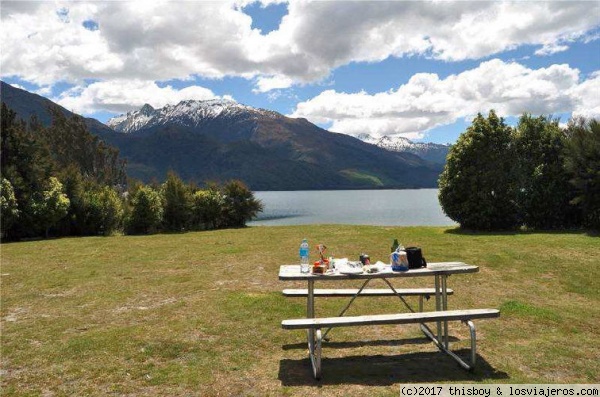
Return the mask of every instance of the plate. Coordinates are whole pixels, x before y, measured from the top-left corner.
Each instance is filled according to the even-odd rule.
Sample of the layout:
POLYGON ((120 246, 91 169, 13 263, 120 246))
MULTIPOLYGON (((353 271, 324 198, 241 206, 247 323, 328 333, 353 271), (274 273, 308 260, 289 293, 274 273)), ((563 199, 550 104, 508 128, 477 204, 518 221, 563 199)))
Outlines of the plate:
POLYGON ((339 273, 342 274, 361 274, 363 273, 363 269, 361 268, 354 268, 348 267, 344 267, 340 269, 339 268, 339 273))

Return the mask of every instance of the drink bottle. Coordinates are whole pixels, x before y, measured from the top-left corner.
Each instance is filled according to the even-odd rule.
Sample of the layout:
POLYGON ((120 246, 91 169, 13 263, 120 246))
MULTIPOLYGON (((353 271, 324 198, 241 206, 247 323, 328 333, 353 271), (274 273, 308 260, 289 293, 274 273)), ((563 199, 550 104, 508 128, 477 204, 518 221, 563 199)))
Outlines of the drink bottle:
POLYGON ((302 240, 299 251, 301 269, 301 273, 308 273, 309 271, 309 245, 306 238, 302 240))

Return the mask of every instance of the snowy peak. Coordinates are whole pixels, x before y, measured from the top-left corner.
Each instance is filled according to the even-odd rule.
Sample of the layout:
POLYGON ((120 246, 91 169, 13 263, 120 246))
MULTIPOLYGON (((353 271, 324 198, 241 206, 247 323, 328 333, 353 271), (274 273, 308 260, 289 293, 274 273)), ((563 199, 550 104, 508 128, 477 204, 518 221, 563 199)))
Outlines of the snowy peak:
POLYGON ((377 138, 365 133, 364 133, 357 136, 357 138, 367 143, 373 144, 390 151, 401 152, 407 152, 412 153, 426 160, 437 163, 444 164, 446 159, 446 156, 450 147, 449 145, 430 143, 416 143, 402 136, 384 136, 380 138, 377 138))
POLYGON ((414 143, 407 138, 399 136, 395 137, 383 136, 377 143, 378 146, 389 150, 396 151, 404 151, 412 149, 426 144, 418 143, 414 143))
POLYGON ((155 110, 151 105, 147 104, 146 104, 140 109, 140 113, 145 115, 150 116, 155 110))
POLYGON ((162 108, 154 109, 150 104, 145 104, 141 109, 109 119, 107 125, 116 131, 126 133, 131 133, 159 125, 174 124, 193 128, 208 120, 223 117, 227 118, 244 117, 250 118, 259 116, 276 117, 278 113, 262 109, 258 109, 248 106, 240 104, 232 100, 220 99, 215 99, 211 100, 184 100, 175 105, 167 105, 162 108))

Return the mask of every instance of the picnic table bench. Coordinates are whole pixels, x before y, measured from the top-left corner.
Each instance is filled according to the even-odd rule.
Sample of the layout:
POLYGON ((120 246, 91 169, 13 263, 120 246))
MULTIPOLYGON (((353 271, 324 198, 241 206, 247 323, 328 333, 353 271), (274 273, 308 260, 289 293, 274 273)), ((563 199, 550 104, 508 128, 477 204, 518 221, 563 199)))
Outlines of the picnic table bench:
POLYGON ((453 294, 453 290, 447 288, 447 276, 454 274, 473 273, 479 270, 478 266, 469 265, 459 262, 443 262, 439 263, 430 263, 427 268, 415 269, 404 272, 394 272, 390 270, 374 273, 352 274, 331 274, 321 275, 300 273, 299 265, 285 265, 280 267, 279 280, 304 280, 308 282, 308 289, 284 289, 283 294, 289 297, 307 297, 307 318, 283 320, 281 324, 284 329, 307 329, 309 355, 313 369, 313 374, 316 379, 321 379, 321 363, 322 343, 329 331, 336 327, 385 325, 394 324, 419 324, 422 331, 441 350, 453 358, 465 369, 472 370, 476 363, 476 329, 472 320, 498 317, 500 313, 498 309, 481 309, 447 310, 447 296, 453 294), (408 309, 409 313, 352 316, 342 317, 356 297, 395 296, 400 298, 408 309), (469 364, 449 349, 447 325, 449 321, 461 321, 469 326, 471 347, 469 364), (353 297, 337 317, 314 318, 314 297, 353 297), (434 277, 435 288, 396 289, 388 279, 403 277, 427 277, 434 277), (349 280, 350 279, 365 280, 359 289, 314 289, 314 281, 349 280), (436 311, 423 312, 423 297, 435 296, 436 311), (366 289, 366 285, 373 279, 381 279, 390 287, 385 289, 366 289), (405 296, 419 296, 419 310, 415 311, 404 299, 405 296), (425 324, 437 323, 437 335, 425 324), (324 328, 328 329, 323 333, 324 328))

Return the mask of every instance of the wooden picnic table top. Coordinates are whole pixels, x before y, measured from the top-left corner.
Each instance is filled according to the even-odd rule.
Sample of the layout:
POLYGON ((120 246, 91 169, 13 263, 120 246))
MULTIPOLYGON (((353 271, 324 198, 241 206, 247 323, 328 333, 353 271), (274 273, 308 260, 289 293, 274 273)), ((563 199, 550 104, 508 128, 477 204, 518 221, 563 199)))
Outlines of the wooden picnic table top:
POLYGON ((445 275, 469 273, 474 273, 480 271, 478 266, 466 264, 462 262, 436 262, 432 263, 428 263, 426 268, 412 269, 402 272, 394 272, 388 265, 384 270, 374 273, 347 274, 333 273, 322 274, 300 273, 300 265, 280 265, 279 280, 320 280, 324 281, 329 280, 362 279, 390 278, 411 277, 417 277, 441 275, 445 275))

